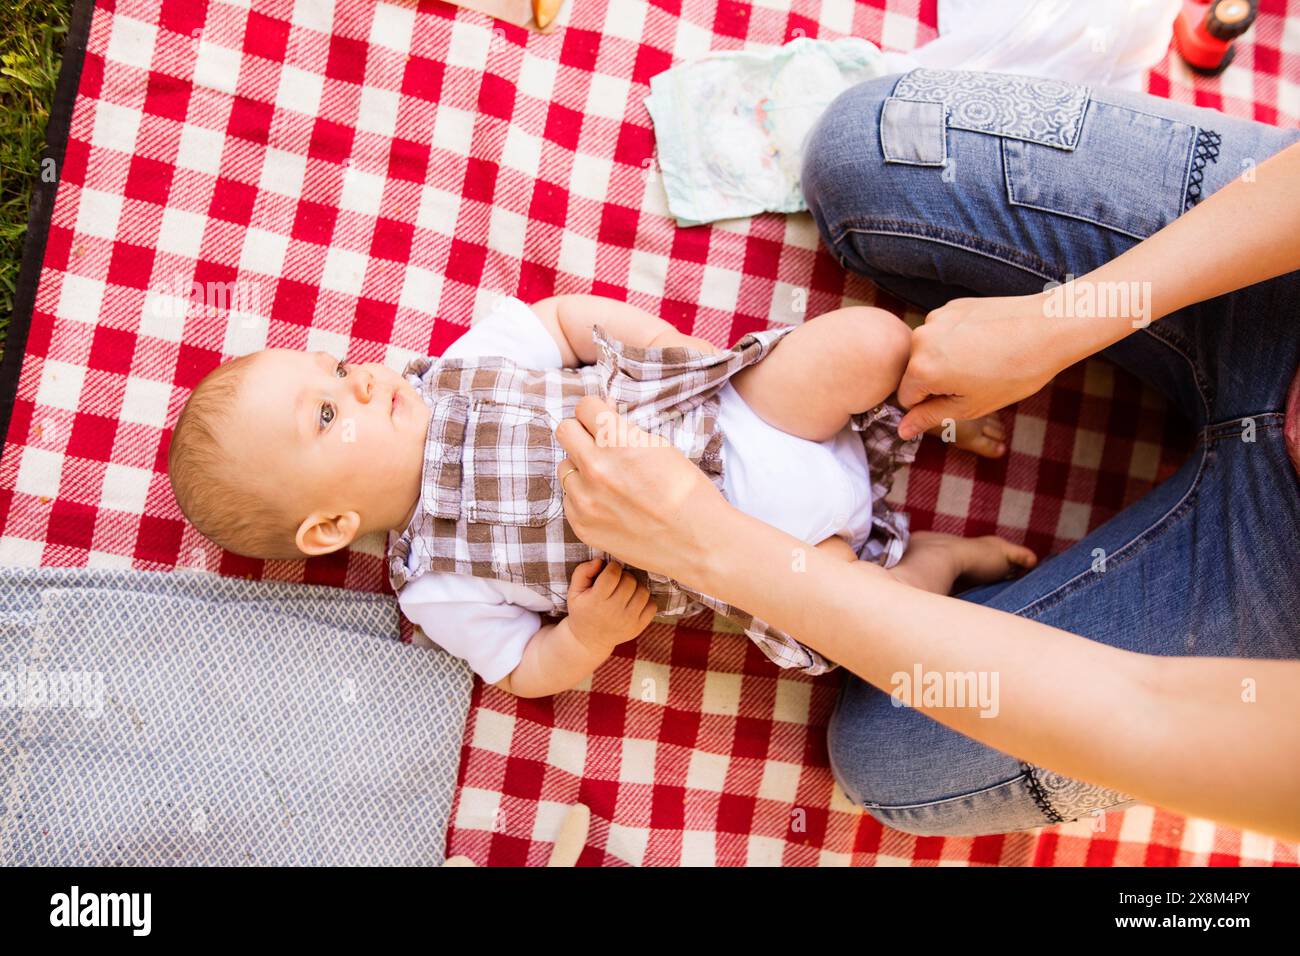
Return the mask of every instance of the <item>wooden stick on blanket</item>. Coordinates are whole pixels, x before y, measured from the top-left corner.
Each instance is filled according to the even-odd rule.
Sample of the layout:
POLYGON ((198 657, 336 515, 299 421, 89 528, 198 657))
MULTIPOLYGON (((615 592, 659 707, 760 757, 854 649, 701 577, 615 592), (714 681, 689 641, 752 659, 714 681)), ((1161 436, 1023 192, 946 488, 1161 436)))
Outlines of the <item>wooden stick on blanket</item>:
POLYGON ((531 0, 532 12, 538 28, 543 30, 552 22, 562 6, 563 0, 531 0))
POLYGON ((577 804, 571 807, 562 824, 547 865, 549 867, 574 867, 586 841, 590 824, 590 809, 582 804, 577 804))
MULTIPOLYGON (((582 804, 576 804, 570 808, 562 824, 547 864, 548 867, 574 867, 585 844, 590 825, 590 809, 582 804)), ((443 867, 476 867, 475 863, 466 856, 460 855, 445 860, 443 867)))
POLYGON ((500 20, 520 26, 531 28, 539 32, 546 32, 563 6, 564 0, 450 0, 454 5, 477 11, 500 20))

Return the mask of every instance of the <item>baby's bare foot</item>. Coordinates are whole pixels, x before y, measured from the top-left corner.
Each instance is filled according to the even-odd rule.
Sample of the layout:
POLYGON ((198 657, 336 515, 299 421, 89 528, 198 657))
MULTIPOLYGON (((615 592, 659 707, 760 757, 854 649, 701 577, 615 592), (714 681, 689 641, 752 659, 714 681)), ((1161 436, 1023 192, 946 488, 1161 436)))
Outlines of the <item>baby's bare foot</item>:
POLYGON ((995 536, 965 538, 939 532, 917 531, 912 534, 902 560, 890 570, 895 577, 912 586, 942 594, 949 594, 959 581, 962 588, 1012 577, 1019 571, 1035 567, 1038 558, 1028 549, 995 536))
POLYGON ((941 425, 931 429, 928 433, 943 440, 952 442, 957 447, 983 457, 992 458, 1002 457, 1007 452, 1006 431, 999 417, 995 413, 972 420, 954 421, 948 426, 941 425))
POLYGON ((965 544, 958 546, 958 559, 961 567, 959 578, 965 583, 983 584, 1002 580, 1034 567, 1038 560, 1033 551, 996 536, 990 535, 960 540, 965 544))

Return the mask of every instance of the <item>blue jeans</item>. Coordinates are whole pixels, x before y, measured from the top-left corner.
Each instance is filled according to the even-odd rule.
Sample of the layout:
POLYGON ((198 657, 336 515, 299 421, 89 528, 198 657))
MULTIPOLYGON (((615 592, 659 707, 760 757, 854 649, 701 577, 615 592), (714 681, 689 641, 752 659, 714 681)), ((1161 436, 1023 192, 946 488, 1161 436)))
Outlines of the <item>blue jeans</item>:
MULTIPOLYGON (((869 81, 843 93, 820 119, 806 146, 803 189, 822 236, 841 264, 926 310, 959 296, 1033 293, 1104 264, 1292 141, 1300 134, 1144 95, 991 75, 922 71, 869 81)), ((1034 619, 1115 647, 1156 654, 1300 659, 1300 483, 1288 459, 1282 431, 1285 394, 1300 357, 1300 272, 1187 308, 1134 333, 1102 354, 1165 394, 1198 433, 1194 451, 1176 474, 1074 546, 1017 580, 975 589, 961 598, 1034 619)), ((920 834, 971 835, 1010 831, 1072 820, 1131 802, 1126 795, 1050 772, 971 740, 847 673, 827 734, 833 771, 847 795, 887 826, 920 834)), ((1069 674, 1043 674, 1043 681, 1069 681, 1069 674)))

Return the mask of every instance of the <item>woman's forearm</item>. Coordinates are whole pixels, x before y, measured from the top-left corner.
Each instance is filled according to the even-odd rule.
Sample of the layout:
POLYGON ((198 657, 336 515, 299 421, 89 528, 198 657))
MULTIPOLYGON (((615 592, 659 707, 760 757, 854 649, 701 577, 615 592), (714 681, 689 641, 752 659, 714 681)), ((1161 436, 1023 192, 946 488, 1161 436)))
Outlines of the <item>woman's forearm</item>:
MULTIPOLYGON (((1088 283, 1093 315, 1068 318, 1075 328, 1057 340, 1067 347, 1061 357, 1062 368, 1118 341, 1138 328, 1188 306, 1300 269, 1300 146, 1298 142, 1251 168, 1174 221, 1124 253, 1054 293, 1078 302, 1088 283)), ((1044 293, 1044 303, 1049 303, 1054 292, 1044 293)))
POLYGON ((992 715, 986 699, 963 706, 928 706, 916 699, 911 705, 953 729, 1021 759, 1177 810, 1300 838, 1300 724, 1294 702, 1300 691, 1300 664, 1277 662, 1154 657, 1120 650, 1020 617, 906 587, 881 570, 876 574, 829 557, 752 518, 734 511, 713 535, 729 545, 701 552, 682 580, 753 613, 798 638, 886 692, 915 675, 984 675, 997 692, 992 715), (1257 683, 1258 697, 1248 704, 1241 699, 1243 679, 1257 683))
POLYGON ((984 673, 997 678, 996 716, 986 707, 935 706, 914 698, 911 705, 965 735, 1029 762, 1183 812, 1203 815, 1300 840, 1300 662, 1162 657, 1124 651, 1018 616, 908 587, 880 568, 841 561, 733 508, 701 470, 669 443, 620 420, 610 403, 588 395, 555 433, 568 456, 559 470, 574 470, 565 498, 565 514, 580 539, 634 565, 663 574, 745 610, 802 641, 888 693, 895 689, 896 675, 937 674, 942 680, 984 673))
MULTIPOLYGON (((925 671, 955 673, 997 670, 1001 697, 996 718, 980 717, 980 708, 919 708, 954 729, 1027 760, 1038 761, 1049 756, 1059 762, 1063 742, 1086 729, 1102 742, 1126 723, 1111 705, 1116 695, 1132 697, 1143 680, 1142 657, 1092 642, 1023 618, 908 587, 880 569, 839 561, 739 511, 726 513, 726 527, 711 536, 729 544, 701 551, 677 576, 684 583, 736 605, 796 637, 879 688, 890 691, 896 674, 913 674, 917 664, 925 671), (1080 673, 1106 673, 1106 680, 1079 680, 1080 673), (1049 725, 1040 715, 1056 711, 1062 719, 1049 725), (1078 690, 1062 701, 1066 683, 1078 690)), ((1099 769, 1082 751, 1072 749, 1071 767, 1054 767, 1065 774, 1099 769)))

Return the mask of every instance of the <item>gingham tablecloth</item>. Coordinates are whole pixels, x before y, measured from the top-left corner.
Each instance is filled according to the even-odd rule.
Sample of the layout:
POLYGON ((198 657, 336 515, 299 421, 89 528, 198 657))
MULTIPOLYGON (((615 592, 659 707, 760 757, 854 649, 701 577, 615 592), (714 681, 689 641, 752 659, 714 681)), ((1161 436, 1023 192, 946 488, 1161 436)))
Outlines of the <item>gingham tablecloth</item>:
MULTIPOLYGON (((221 573, 382 590, 381 541, 326 560, 260 563, 215 551, 181 520, 164 476, 167 435, 191 387, 224 357, 266 346, 320 349, 398 368, 414 353, 440 354, 496 296, 589 292, 627 299, 722 347, 753 330, 876 298, 867 281, 845 274, 822 247, 808 216, 769 216, 679 231, 667 215, 644 98, 651 75, 706 51, 778 44, 797 36, 859 36, 904 51, 935 36, 935 3, 912 0, 767 0, 752 6, 726 0, 569 0, 556 32, 542 37, 439 2, 98 0, 92 24, 13 413, 0 462, 0 562, 18 565, 204 567, 221 573), (186 302, 197 281, 205 307, 186 302)), ((777 672, 750 643, 701 617, 674 629, 660 625, 618 651, 581 690, 534 702, 476 685, 447 851, 486 864, 544 863, 566 805, 583 800, 594 812, 583 864, 1296 864, 1296 846, 1147 808, 1039 831, 975 839, 920 838, 885 829, 846 801, 831 779, 823 735, 840 676, 812 679, 777 672)), ((1063 549, 1170 472, 1186 449, 1157 399, 1107 364, 1096 360, 1065 372, 1050 388, 1007 413, 1012 449, 1004 461, 982 461, 930 444, 895 494, 919 528, 1007 535, 1045 553, 1063 549)), ((1284 0, 1268 0, 1224 78, 1196 80, 1173 58, 1152 72, 1151 92, 1278 124, 1300 120, 1300 18, 1287 16, 1284 0)))

